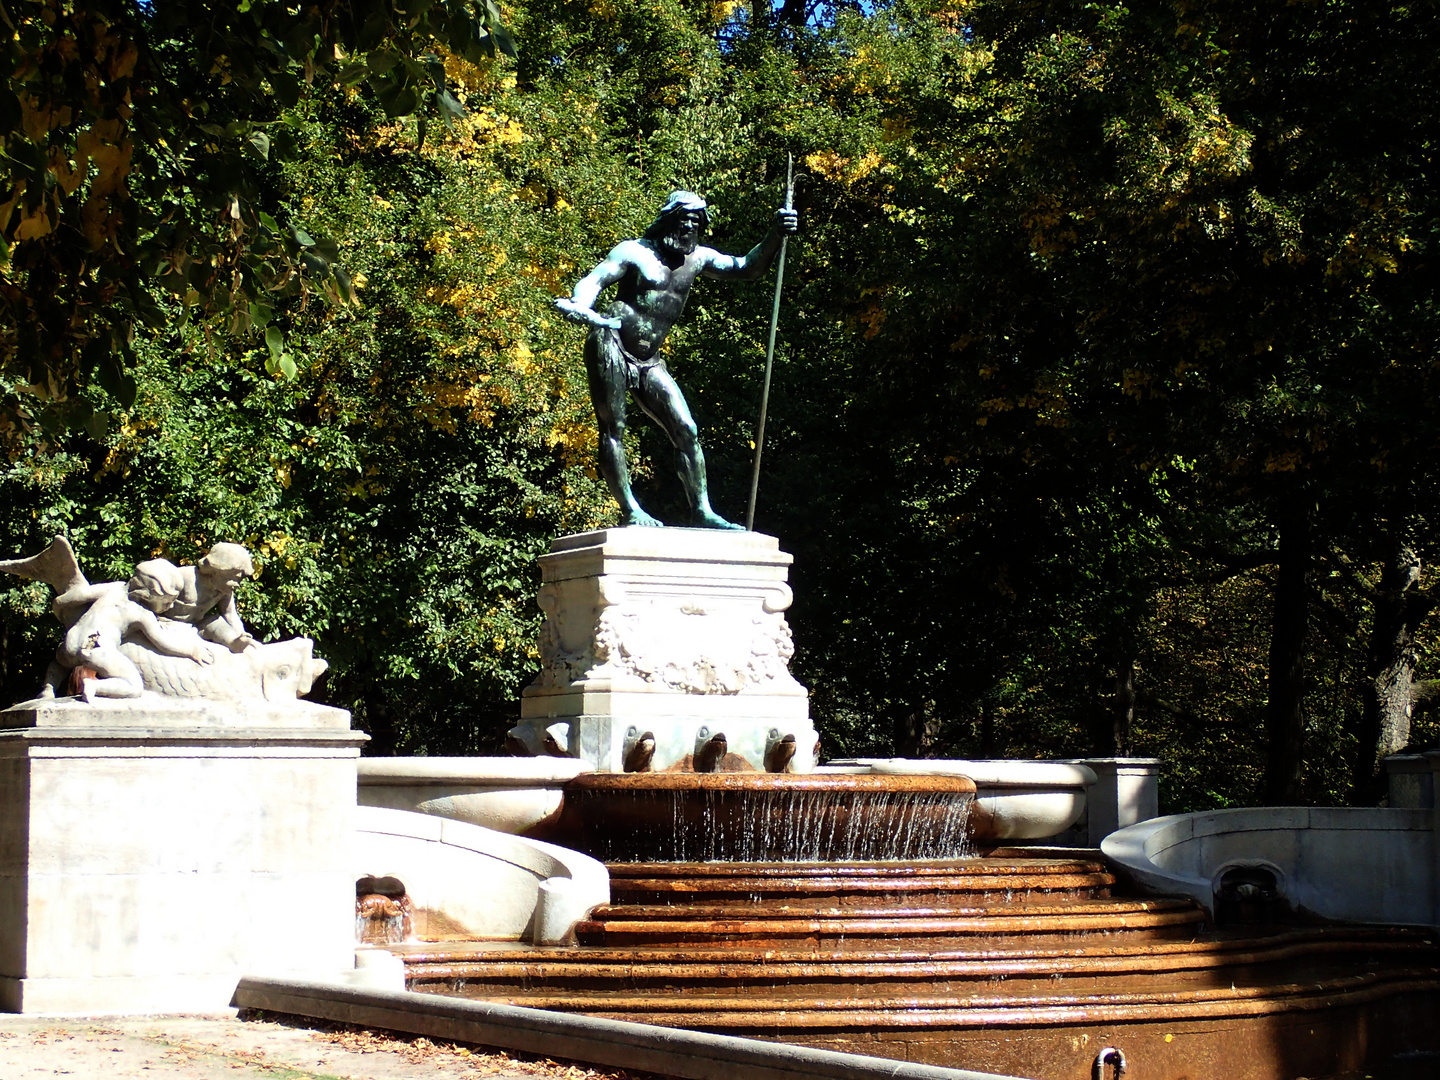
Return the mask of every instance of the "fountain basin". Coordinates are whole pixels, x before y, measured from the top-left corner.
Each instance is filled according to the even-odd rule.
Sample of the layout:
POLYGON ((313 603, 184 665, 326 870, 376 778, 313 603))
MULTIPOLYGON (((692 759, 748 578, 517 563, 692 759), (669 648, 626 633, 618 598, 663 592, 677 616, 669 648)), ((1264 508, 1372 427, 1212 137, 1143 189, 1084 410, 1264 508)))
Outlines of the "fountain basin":
POLYGON ((965 794, 966 841, 983 846, 1055 836, 1074 824, 1086 807, 1086 790, 1097 778, 1086 765, 1059 762, 979 760, 846 759, 809 774, 730 772, 594 773, 578 758, 547 757, 364 758, 358 763, 359 804, 421 812, 510 833, 523 833, 573 846, 612 861, 736 858, 783 859, 947 858, 957 856, 959 841, 949 835, 951 812, 962 813, 955 796, 965 794), (904 848, 894 850, 887 838, 899 827, 914 835, 904 848), (876 835, 860 835, 862 818, 876 835), (745 814, 759 815, 747 826, 745 814))
POLYGON ((979 844, 1055 837, 1076 823, 1085 809, 1087 789, 1097 781, 1096 773, 1086 765, 1059 762, 1004 760, 851 759, 857 764, 869 765, 871 775, 900 776, 904 777, 954 775, 969 777, 977 787, 976 804, 971 816, 973 838, 979 844))
POLYGON ((591 767, 575 758, 543 757, 394 757, 390 758, 361 758, 357 765, 359 805, 425 813, 512 834, 523 832, 556 812, 560 807, 564 785, 591 767))
POLYGON ((727 773, 589 773, 566 782, 560 814, 530 831, 530 835, 579 850, 605 861, 832 861, 954 858, 970 854, 969 823, 976 785, 964 776, 936 776, 727 773))

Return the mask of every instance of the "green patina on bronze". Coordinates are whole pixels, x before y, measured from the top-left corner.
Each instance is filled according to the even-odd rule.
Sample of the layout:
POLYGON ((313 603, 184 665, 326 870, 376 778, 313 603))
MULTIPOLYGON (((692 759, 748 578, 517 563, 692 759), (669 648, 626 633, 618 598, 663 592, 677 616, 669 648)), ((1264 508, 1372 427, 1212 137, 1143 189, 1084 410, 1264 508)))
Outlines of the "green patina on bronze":
POLYGON ((706 201, 692 192, 674 191, 664 203, 656 219, 642 237, 621 242, 575 288, 572 295, 555 303, 568 319, 590 326, 584 350, 590 391, 599 427, 599 469, 621 509, 623 525, 656 526, 663 524, 642 509, 633 494, 623 443, 629 394, 633 394, 641 409, 659 424, 675 449, 677 472, 691 509, 691 524, 703 528, 741 529, 715 512, 709 502, 704 456, 689 406, 660 354, 661 346, 682 313, 696 277, 751 281, 765 274, 780 249, 783 236, 796 232, 799 218, 791 208, 779 209, 767 236, 744 256, 729 255, 699 243, 709 222, 706 201), (618 293, 602 315, 594 306, 602 290, 616 284, 618 293))

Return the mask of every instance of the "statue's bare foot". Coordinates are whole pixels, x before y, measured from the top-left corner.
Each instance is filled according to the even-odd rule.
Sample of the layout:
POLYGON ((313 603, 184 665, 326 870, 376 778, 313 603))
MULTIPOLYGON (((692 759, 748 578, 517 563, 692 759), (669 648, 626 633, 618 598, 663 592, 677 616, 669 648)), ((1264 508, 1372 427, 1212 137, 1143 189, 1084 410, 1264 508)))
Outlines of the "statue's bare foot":
POLYGON ((637 507, 623 515, 621 526, 656 527, 663 527, 663 523, 638 507, 637 507))
POLYGON ((745 531, 744 526, 730 522, 717 514, 712 510, 705 510, 697 511, 694 517, 694 526, 698 528, 704 528, 745 531))

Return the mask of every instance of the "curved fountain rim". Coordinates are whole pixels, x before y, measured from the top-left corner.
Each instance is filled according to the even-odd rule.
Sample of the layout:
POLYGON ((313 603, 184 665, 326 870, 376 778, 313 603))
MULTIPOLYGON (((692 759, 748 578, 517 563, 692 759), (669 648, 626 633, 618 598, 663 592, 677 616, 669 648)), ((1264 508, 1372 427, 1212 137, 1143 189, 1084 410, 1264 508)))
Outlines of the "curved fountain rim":
POLYGON ((357 763, 357 778, 360 785, 373 785, 499 787, 554 787, 590 771, 591 766, 578 758, 540 757, 361 757, 357 763))
POLYGON ((704 773, 682 772, 654 773, 585 773, 565 783, 566 790, 602 792, 661 791, 683 792, 688 791, 782 792, 791 791, 850 792, 892 792, 972 794, 977 790, 970 777, 955 775, 913 775, 843 774, 839 775, 731 772, 704 773))
POLYGON ((982 760, 950 759, 900 759, 855 759, 869 767, 871 775, 912 776, 962 775, 972 779, 979 788, 995 790, 1014 789, 1041 792, 1048 790, 1084 789, 1096 783, 1098 777, 1088 766, 1063 762, 1004 759, 982 760))

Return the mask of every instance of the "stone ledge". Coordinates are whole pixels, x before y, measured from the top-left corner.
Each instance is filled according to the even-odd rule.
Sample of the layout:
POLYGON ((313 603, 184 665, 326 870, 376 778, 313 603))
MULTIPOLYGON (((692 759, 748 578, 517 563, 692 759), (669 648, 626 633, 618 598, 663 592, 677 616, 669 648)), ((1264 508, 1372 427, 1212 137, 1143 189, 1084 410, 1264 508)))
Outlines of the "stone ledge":
POLYGON ((626 566, 632 570, 653 563, 652 573, 666 574, 676 572, 664 564, 681 565, 699 560, 715 565, 785 568, 792 564, 793 556, 779 549, 778 539, 762 533, 668 527, 661 529, 631 527, 599 530, 559 537, 553 541, 549 553, 539 558, 545 581, 560 580, 578 574, 605 573, 607 567, 626 566))
POLYGON ((472 786, 478 789, 558 787, 591 767, 576 759, 545 757, 375 757, 363 759, 356 768, 360 786, 472 786))
POLYGON ((268 757, 317 756, 358 757, 359 750, 370 738, 362 732, 271 728, 230 730, 161 728, 157 729, 113 728, 50 730, 23 728, 0 730, 0 758, 38 757, 150 757, 247 756, 251 751, 268 757), (302 755, 284 754, 286 748, 306 751, 302 755))
POLYGON ((752 1039, 407 992, 357 989, 330 984, 286 979, 247 977, 241 979, 231 1005, 409 1033, 694 1080, 801 1080, 812 1077, 833 1080, 1018 1080, 996 1074, 932 1066, 752 1039))
POLYGON ((306 701, 220 700, 163 697, 154 693, 133 699, 101 699, 94 704, 72 697, 38 698, 16 704, 0 712, 0 729, 88 730, 122 728, 167 729, 234 729, 267 728, 350 731, 350 715, 346 710, 306 701))

